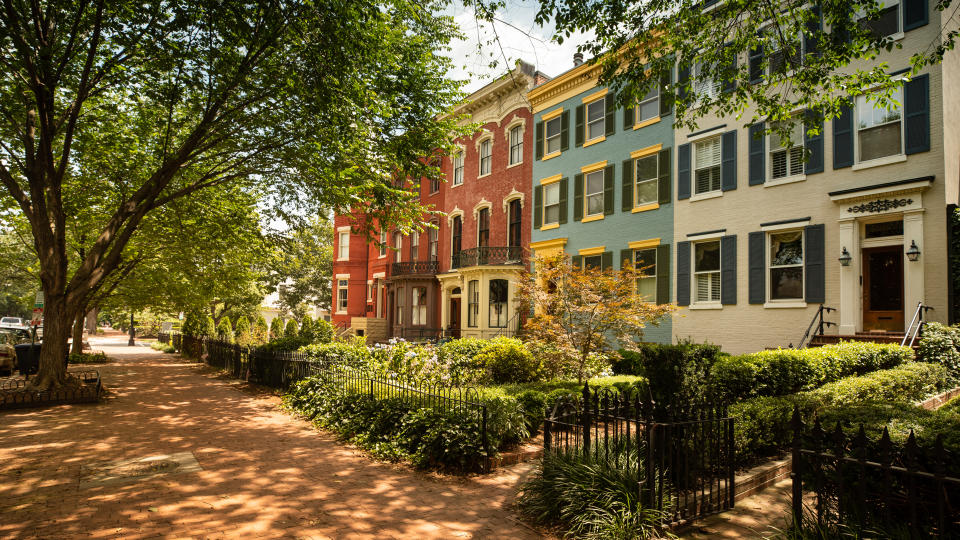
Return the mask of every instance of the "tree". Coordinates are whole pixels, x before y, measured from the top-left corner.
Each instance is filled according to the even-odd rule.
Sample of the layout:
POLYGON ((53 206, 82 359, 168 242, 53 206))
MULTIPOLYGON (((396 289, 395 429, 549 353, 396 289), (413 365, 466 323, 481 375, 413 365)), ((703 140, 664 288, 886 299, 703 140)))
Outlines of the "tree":
POLYGON ((294 337, 298 336, 298 332, 299 332, 297 323, 295 319, 290 319, 286 324, 285 328, 283 333, 285 337, 294 337))
POLYGON ((297 307, 306 304, 326 309, 330 308, 333 249, 334 239, 332 223, 324 217, 317 216, 297 230, 284 242, 283 257, 279 274, 281 284, 278 291, 280 309, 291 312, 297 307))
POLYGON ((331 4, 286 0, 272 2, 153 0, 138 3, 91 1, 33 3, 9 0, 0 13, 0 182, 4 186, 2 207, 14 207, 29 224, 46 301, 45 342, 33 386, 43 390, 67 382, 63 361, 71 325, 78 311, 121 270, 132 239, 151 213, 217 185, 235 185, 255 193, 285 218, 365 203, 367 226, 378 221, 409 226, 424 210, 406 185, 393 185, 394 178, 439 178, 440 172, 424 158, 436 151, 449 151, 457 120, 444 113, 459 99, 458 85, 443 78, 451 61, 438 52, 457 32, 452 19, 438 15, 444 4, 436 1, 383 0, 379 5, 355 0, 331 4), (67 253, 66 221, 70 211, 93 203, 104 211, 93 213, 95 233, 85 238, 75 265, 67 253))
POLYGON ((270 329, 270 339, 273 340, 280 339, 284 337, 284 324, 281 318, 277 317, 271 322, 270 329))
POLYGON ((299 331, 298 336, 311 342, 311 343, 315 341, 317 337, 317 333, 314 321, 309 315, 305 315, 301 320, 301 325, 299 331))
POLYGON ((223 316, 216 328, 216 339, 232 343, 234 340, 234 333, 229 316, 223 316))
POLYGON ((536 262, 536 274, 528 274, 521 280, 518 295, 523 311, 533 310, 535 315, 526 322, 523 331, 527 337, 543 346, 557 351, 572 368, 580 383, 586 378, 591 356, 600 353, 608 353, 620 348, 635 350, 646 326, 657 324, 677 308, 673 305, 653 303, 637 294, 637 271, 630 268, 618 271, 592 268, 581 269, 572 267, 566 255, 561 254, 547 258, 538 258, 536 262))
POLYGON ((237 320, 235 328, 236 343, 243 345, 249 345, 251 342, 251 332, 249 320, 246 316, 240 316, 237 320))
POLYGON ((200 310, 195 309, 187 312, 181 330, 183 335, 194 337, 203 337, 206 330, 206 319, 204 315, 200 310))
POLYGON ((265 319, 262 315, 258 314, 251 333, 251 339, 254 344, 262 344, 269 341, 269 330, 265 319))
POLYGON ((218 332, 216 324, 211 316, 206 316, 205 323, 203 329, 203 337, 214 338, 217 336, 218 332))

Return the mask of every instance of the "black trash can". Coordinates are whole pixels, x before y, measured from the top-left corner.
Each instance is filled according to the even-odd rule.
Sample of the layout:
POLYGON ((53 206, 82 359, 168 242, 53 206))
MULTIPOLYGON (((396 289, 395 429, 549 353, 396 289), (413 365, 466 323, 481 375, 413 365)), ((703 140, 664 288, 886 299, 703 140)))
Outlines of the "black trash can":
POLYGON ((38 373, 41 343, 33 344, 19 344, 14 346, 17 358, 18 369, 21 375, 29 375, 38 373))

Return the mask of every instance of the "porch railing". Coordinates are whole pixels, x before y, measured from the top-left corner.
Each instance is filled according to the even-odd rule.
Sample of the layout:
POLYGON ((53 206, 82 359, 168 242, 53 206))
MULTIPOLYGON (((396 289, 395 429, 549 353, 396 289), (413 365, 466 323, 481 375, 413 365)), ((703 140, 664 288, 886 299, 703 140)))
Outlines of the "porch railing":
POLYGON ((921 302, 919 302, 917 307, 908 327, 905 330, 905 334, 900 346, 910 346, 912 347, 916 339, 921 333, 924 322, 926 311, 933 309, 931 306, 926 306, 921 302))
POLYGON ((391 273, 392 276, 414 275, 434 275, 438 273, 439 267, 438 261, 420 261, 398 262, 392 264, 391 273))
POLYGON ((518 246, 500 246, 498 247, 481 247, 466 249, 452 256, 451 261, 451 268, 455 269, 483 265, 519 265, 523 264, 524 253, 522 248, 518 246))
POLYGON ((835 308, 827 307, 821 304, 800 341, 797 347, 799 349, 809 344, 812 337, 820 336, 824 335, 824 331, 825 327, 834 326, 837 324, 835 323, 824 320, 825 312, 826 314, 837 310, 835 308), (811 333, 814 329, 816 327, 816 333, 811 337, 811 333))

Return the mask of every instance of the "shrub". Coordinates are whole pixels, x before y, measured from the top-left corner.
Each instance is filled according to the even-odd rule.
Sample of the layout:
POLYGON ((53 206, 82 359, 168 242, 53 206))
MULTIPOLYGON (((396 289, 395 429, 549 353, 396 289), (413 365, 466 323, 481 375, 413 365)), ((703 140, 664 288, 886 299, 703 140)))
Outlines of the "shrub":
POLYGON ((472 338, 463 338, 448 341, 441 344, 437 347, 437 358, 440 363, 445 365, 453 384, 476 384, 485 378, 485 367, 474 359, 487 345, 487 340, 472 338))
POLYGON ((296 335, 294 336, 287 336, 277 339, 275 339, 265 344, 258 347, 258 350, 274 352, 292 352, 297 351, 310 344, 304 339, 296 335))
POLYGON ((202 337, 205 335, 206 327, 206 318, 202 311, 194 309, 187 312, 181 330, 184 335, 196 337, 202 337))
POLYGON ((255 344, 259 344, 266 343, 269 338, 269 330, 265 319, 262 315, 258 315, 257 319, 253 325, 251 333, 251 341, 255 344))
POLYGON ((101 351, 88 353, 71 353, 68 358, 68 364, 104 364, 109 363, 109 359, 105 353, 101 351))
POLYGON ((534 390, 526 390, 515 396, 516 400, 520 405, 524 414, 528 431, 532 434, 537 433, 541 428, 548 412, 547 409, 547 395, 542 392, 534 390))
POLYGON ((539 377, 539 365, 533 355, 524 347, 523 342, 515 338, 498 337, 487 342, 486 346, 474 357, 474 362, 485 368, 491 381, 498 384, 514 382, 529 382, 535 380, 539 377))
POLYGON ((678 401, 687 401, 702 398, 707 386, 706 382, 710 369, 720 355, 720 347, 712 344, 696 344, 689 342, 682 342, 675 345, 669 344, 640 344, 637 351, 620 350, 620 359, 614 362, 612 371, 616 374, 628 374, 645 376, 649 381, 652 398, 658 403, 668 403, 678 401))
POLYGON ((218 340, 232 343, 234 335, 231 322, 228 316, 224 315, 216 328, 216 336, 218 340))
POLYGON ((243 345, 249 345, 251 341, 251 335, 249 319, 244 314, 237 319, 235 329, 236 343, 243 345))
POLYGON ((173 344, 165 344, 158 341, 151 344, 151 348, 158 351, 166 353, 175 353, 176 350, 173 344))
POLYGON ((304 315, 301 321, 301 325, 298 334, 299 337, 305 340, 309 343, 313 343, 316 339, 316 333, 313 319, 308 315, 304 315))
POLYGON ((334 337, 334 326, 329 322, 318 318, 314 323, 315 331, 315 342, 324 343, 328 343, 332 341, 334 337))
POLYGON ((371 364, 371 355, 366 345, 364 338, 358 337, 351 340, 317 344, 309 344, 302 347, 298 350, 306 354, 313 361, 321 362, 326 365, 339 364, 355 368, 369 368, 371 364))
POLYGON ((924 362, 937 363, 944 365, 948 370, 949 377, 953 383, 960 382, 960 326, 947 326, 940 323, 932 322, 925 324, 923 330, 918 349, 918 355, 924 362))
POLYGON ((299 331, 297 323, 294 319, 290 319, 286 324, 284 331, 284 336, 297 336, 299 333, 299 331))
POLYGON ((939 408, 938 407, 937 412, 941 414, 951 413, 960 413, 960 396, 953 398, 939 408))
POLYGON ((270 327, 269 336, 269 340, 280 339, 284 336, 284 325, 282 320, 278 317, 271 322, 270 327))
POLYGON ((872 401, 883 402, 904 402, 920 400, 946 387, 947 383, 947 370, 943 365, 923 363, 912 363, 894 369, 882 370, 858 377, 850 377, 824 386, 810 393, 814 398, 828 406, 840 407, 852 404, 872 401))
POLYGON ((207 316, 206 319, 204 331, 203 336, 211 338, 217 336, 217 330, 215 322, 211 316, 207 316))

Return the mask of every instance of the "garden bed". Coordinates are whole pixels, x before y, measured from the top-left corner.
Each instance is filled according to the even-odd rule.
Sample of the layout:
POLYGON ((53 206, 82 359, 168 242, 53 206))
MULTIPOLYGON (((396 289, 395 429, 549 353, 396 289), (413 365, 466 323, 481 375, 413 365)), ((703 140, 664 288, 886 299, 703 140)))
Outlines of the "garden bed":
POLYGON ((88 403, 98 402, 102 396, 103 392, 99 372, 95 371, 70 372, 72 382, 58 391, 38 392, 29 390, 26 385, 26 379, 20 378, 9 378, 0 383, 0 410, 40 407, 65 404, 88 403))

